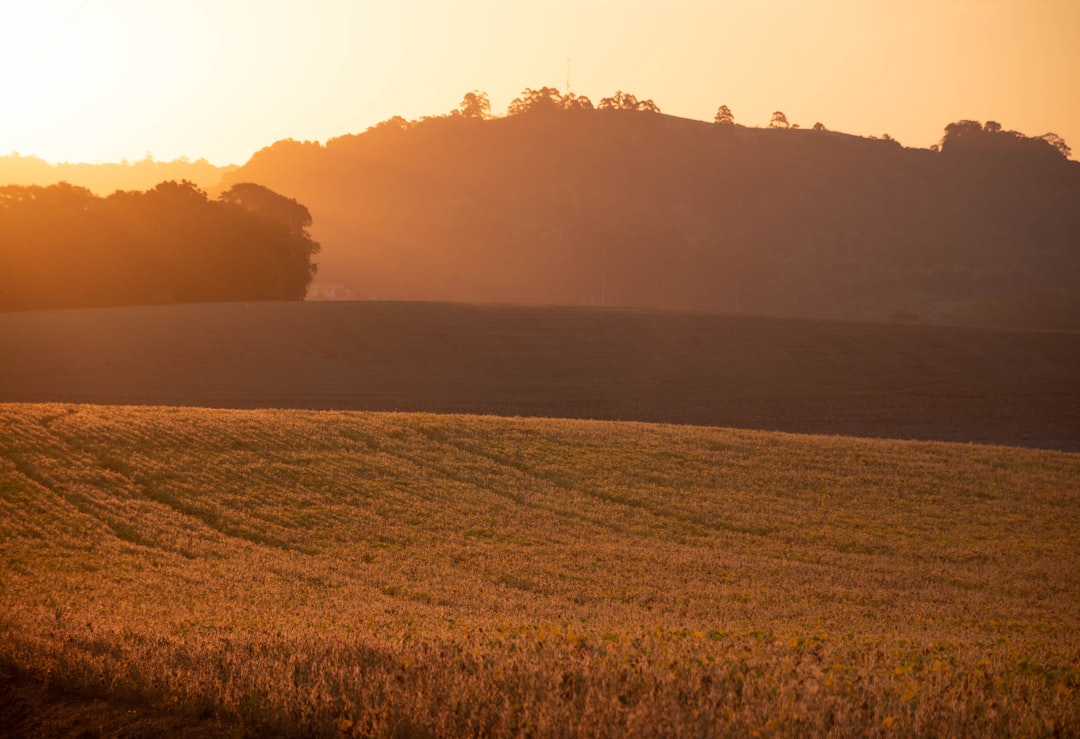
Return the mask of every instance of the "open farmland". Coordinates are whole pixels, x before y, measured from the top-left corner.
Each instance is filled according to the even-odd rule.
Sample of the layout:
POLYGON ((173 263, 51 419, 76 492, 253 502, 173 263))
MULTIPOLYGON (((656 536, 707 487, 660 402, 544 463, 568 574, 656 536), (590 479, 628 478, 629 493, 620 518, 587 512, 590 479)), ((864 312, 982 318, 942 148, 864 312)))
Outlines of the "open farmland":
POLYGON ((63 402, 251 408, 290 408, 410 411, 647 421, 869 437, 989 443, 1080 451, 1080 332, 1016 331, 921 325, 802 320, 655 311, 421 303, 213 304, 0 314, 0 402, 63 402))
POLYGON ((0 406, 0 659, 7 687, 46 681, 50 692, 25 691, 0 705, 10 731, 54 733, 120 719, 175 734, 446 735, 629 736, 1080 734, 1080 457, 1062 452, 924 442, 903 442, 629 423, 404 414, 11 404, 0 406), (27 705, 45 699, 51 710, 35 713, 27 705))

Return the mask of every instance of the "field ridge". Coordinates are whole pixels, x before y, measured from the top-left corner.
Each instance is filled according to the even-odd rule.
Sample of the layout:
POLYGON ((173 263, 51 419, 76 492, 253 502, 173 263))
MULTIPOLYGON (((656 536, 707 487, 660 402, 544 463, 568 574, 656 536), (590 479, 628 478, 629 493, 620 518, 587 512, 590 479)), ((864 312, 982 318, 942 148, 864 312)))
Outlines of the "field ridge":
POLYGON ((621 309, 504 306, 436 303, 342 302, 215 304, 0 314, 0 402, 71 402, 109 404, 430 412, 644 421, 868 437, 986 443, 1080 451, 1080 333, 982 329, 912 324, 868 323, 621 309))

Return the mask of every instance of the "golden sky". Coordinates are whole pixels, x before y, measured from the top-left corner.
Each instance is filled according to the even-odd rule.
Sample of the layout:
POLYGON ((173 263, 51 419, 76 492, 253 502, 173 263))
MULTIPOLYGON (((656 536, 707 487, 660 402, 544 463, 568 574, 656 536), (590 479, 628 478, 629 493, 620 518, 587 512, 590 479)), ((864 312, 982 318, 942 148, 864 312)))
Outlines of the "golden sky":
POLYGON ((728 105, 741 125, 766 125, 774 109, 804 127, 819 121, 831 129, 863 135, 890 134, 909 147, 938 142, 945 124, 959 119, 993 119, 1031 136, 1054 130, 1080 151, 1080 0, 621 0, 127 0, 0 0, 0 152, 39 156, 50 161, 105 161, 204 157, 216 163, 243 163, 253 152, 282 138, 320 140, 358 131, 396 114, 411 118, 450 111, 468 90, 487 91, 498 114, 525 87, 566 86, 568 57, 572 90, 597 100, 619 89, 654 100, 665 113, 710 121, 720 103, 728 105))

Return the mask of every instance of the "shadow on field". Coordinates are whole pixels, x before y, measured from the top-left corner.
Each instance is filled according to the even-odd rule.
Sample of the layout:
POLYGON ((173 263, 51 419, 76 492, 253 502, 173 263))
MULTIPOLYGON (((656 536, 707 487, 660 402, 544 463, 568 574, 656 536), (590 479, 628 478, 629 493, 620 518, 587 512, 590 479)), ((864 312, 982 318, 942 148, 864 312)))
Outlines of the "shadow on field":
POLYGON ((92 737, 143 737, 166 736, 181 739, 211 739, 241 735, 237 729, 211 718, 200 718, 179 713, 169 713, 143 705, 96 698, 42 684, 40 680, 21 675, 15 670, 0 663, 0 725, 3 735, 9 739, 28 739, 42 737, 69 737, 73 739, 88 739, 92 737))
POLYGON ((213 304, 0 314, 0 400, 252 408, 261 407, 417 411, 648 421, 823 434, 1004 444, 1077 451, 1080 441, 1080 333, 1000 330, 906 324, 882 324, 631 310, 426 303, 340 302, 213 304))

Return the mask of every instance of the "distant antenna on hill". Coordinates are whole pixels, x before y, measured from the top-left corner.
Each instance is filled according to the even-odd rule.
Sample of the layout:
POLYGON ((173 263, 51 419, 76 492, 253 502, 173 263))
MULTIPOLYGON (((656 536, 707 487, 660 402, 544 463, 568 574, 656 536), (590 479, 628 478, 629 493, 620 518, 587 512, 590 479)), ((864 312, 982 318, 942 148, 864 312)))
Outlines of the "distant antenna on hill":
POLYGON ((570 71, 571 59, 567 57, 566 61, 567 65, 566 88, 566 93, 569 94, 571 90, 570 71))

